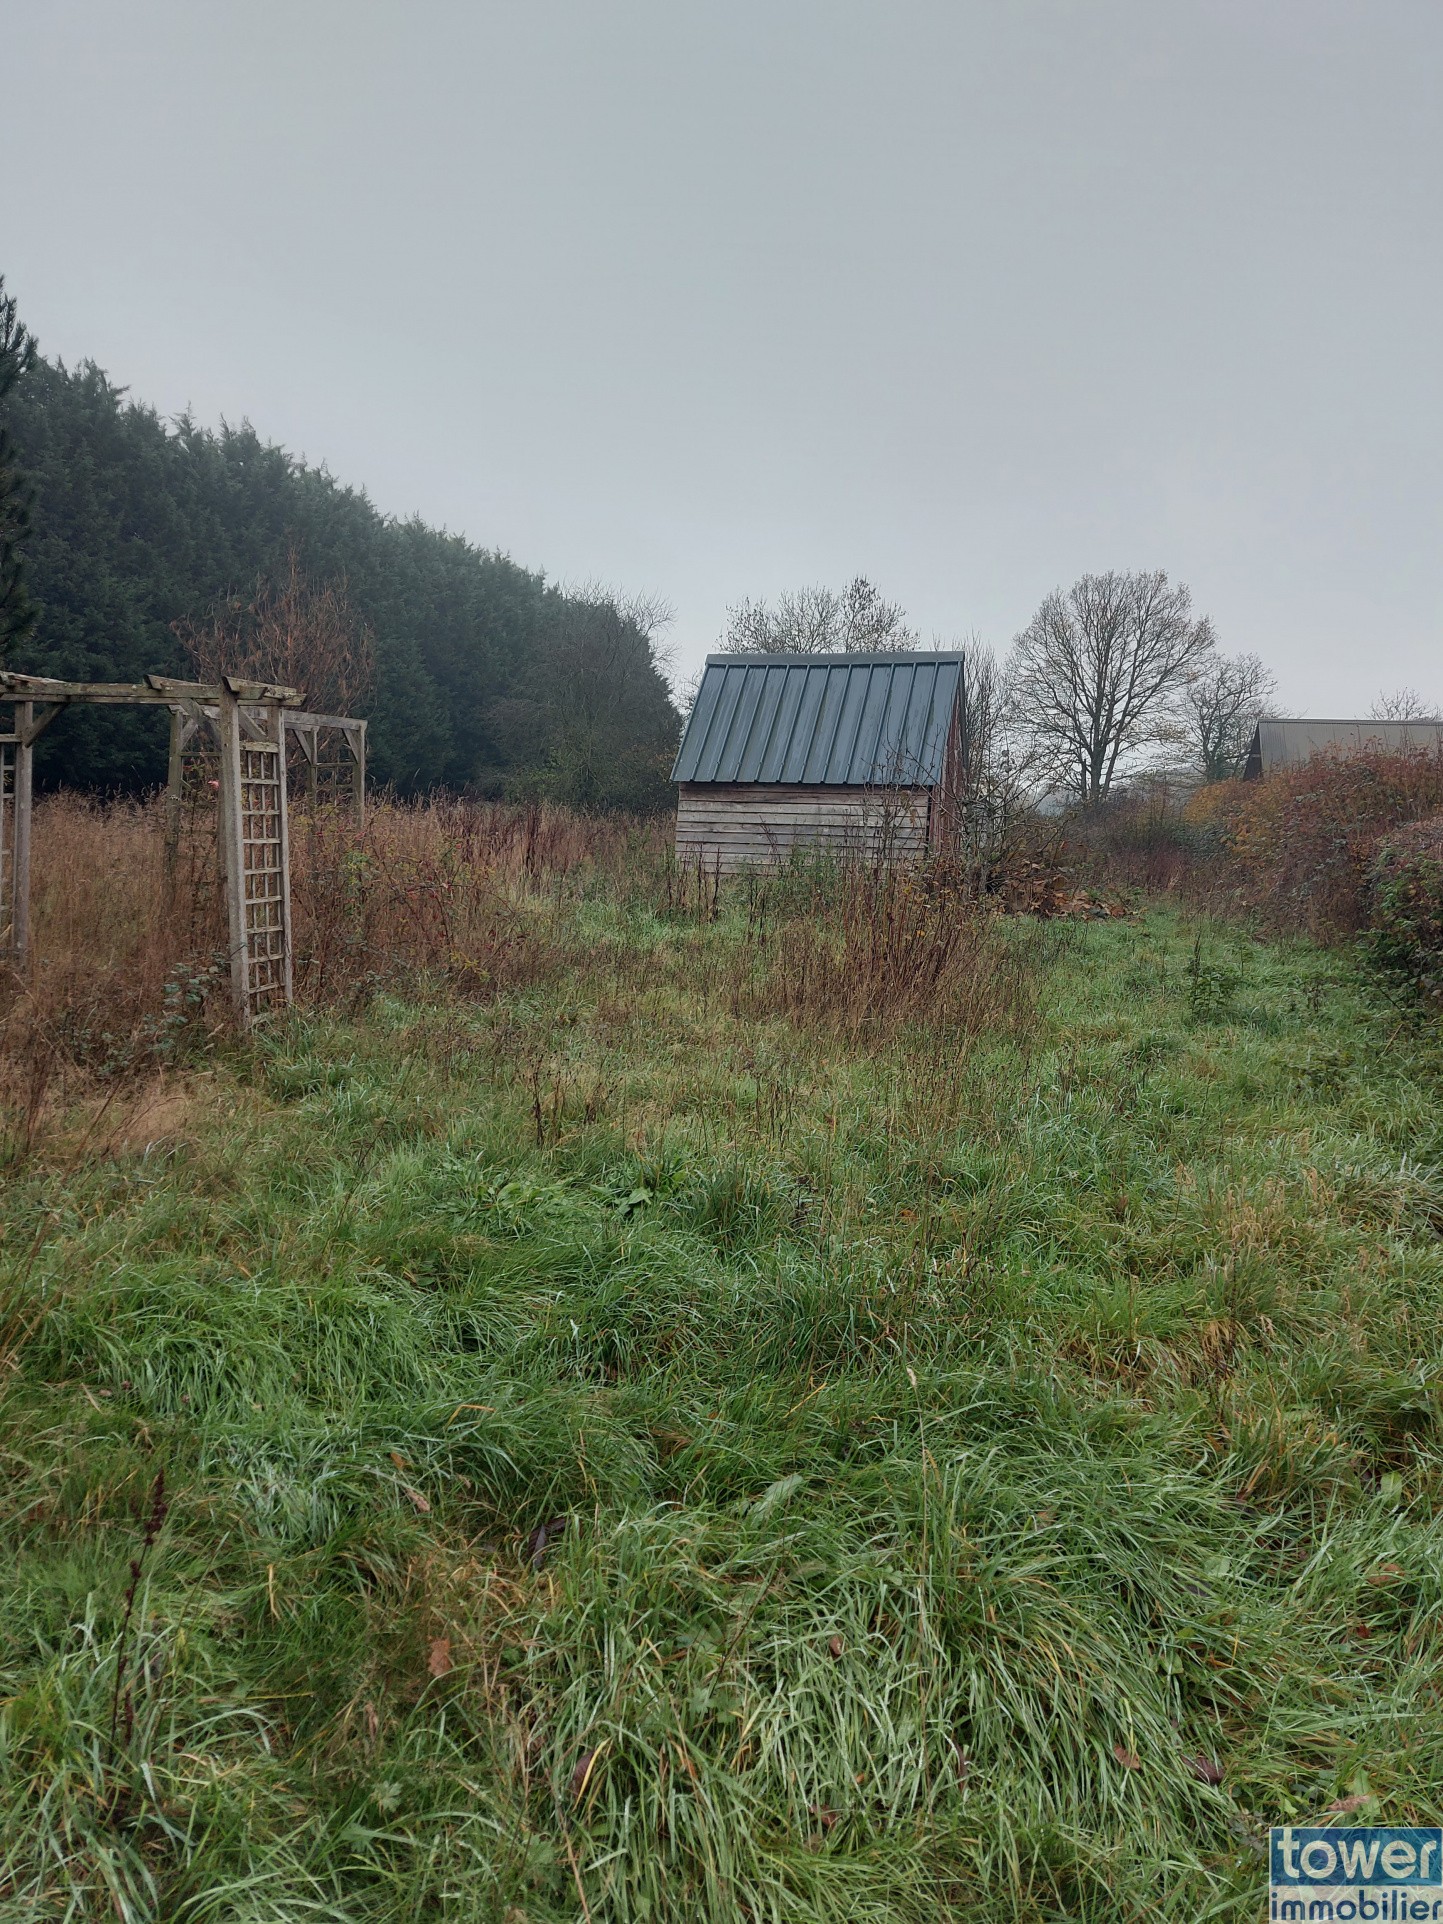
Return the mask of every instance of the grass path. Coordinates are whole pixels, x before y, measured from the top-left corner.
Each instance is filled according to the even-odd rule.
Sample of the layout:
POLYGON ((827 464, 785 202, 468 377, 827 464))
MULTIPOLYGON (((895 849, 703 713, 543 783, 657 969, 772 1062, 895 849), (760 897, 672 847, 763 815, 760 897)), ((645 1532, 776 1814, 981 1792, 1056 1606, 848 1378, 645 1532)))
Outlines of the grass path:
POLYGON ((1336 959, 1156 917, 1011 939, 1029 945, 1039 1016, 1033 1029, 964 1046, 943 1029, 863 1044, 746 1012, 734 989, 743 920, 672 926, 595 902, 576 909, 590 962, 557 982, 475 1010, 380 1005, 363 1023, 308 1022, 189 1079, 179 1139, 65 1167, 64 1139, 5 1181, 0 1249, 4 1543, 0 1601, 0 1919, 846 1920, 1258 1916, 1266 1823, 1348 1807, 1359 1821, 1443 1818, 1438 1412, 1443 1293, 1443 1119, 1437 1059, 1367 1008, 1336 959))

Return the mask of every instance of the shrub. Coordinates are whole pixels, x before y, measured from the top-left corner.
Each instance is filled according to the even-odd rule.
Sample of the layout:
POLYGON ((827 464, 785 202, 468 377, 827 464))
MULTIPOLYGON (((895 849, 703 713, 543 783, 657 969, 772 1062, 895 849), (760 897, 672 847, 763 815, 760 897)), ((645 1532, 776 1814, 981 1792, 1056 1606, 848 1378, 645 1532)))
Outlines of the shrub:
POLYGON ((1239 785, 1223 831, 1238 869, 1243 898, 1274 926, 1328 942, 1358 933, 1369 923, 1372 900, 1371 877, 1381 842, 1392 832, 1443 807, 1443 753, 1416 749, 1399 751, 1368 750, 1344 757, 1328 752, 1256 784, 1239 785))
POLYGON ((1389 983, 1430 1006, 1443 1006, 1443 812, 1399 830, 1382 843, 1372 870, 1371 922, 1363 940, 1372 964, 1389 983))

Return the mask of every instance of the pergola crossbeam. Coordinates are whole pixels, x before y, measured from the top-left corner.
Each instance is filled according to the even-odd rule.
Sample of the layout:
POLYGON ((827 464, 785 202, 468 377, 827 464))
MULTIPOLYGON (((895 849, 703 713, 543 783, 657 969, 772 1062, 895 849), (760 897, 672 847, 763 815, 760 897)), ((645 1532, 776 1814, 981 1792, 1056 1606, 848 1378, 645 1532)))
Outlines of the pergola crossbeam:
MULTIPOLYGON (((177 700, 197 700, 214 703, 220 698, 221 686, 150 674, 140 683, 73 682, 5 671, 0 672, 0 699, 100 705, 169 705, 177 700)), ((298 708, 302 698, 300 691, 280 684, 223 676, 224 690, 241 702, 298 708)))

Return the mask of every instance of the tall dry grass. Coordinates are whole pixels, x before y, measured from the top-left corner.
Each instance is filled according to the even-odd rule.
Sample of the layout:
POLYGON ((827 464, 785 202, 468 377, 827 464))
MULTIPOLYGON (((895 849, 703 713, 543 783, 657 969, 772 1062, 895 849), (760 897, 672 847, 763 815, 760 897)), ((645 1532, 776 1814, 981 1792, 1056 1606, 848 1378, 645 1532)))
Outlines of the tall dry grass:
MULTIPOLYGON (((993 1029, 1018 1034, 1034 1015, 1034 957, 973 899, 959 870, 802 861, 782 876, 727 883, 675 863, 668 825, 651 818, 589 817, 552 805, 445 801, 372 805, 362 828, 335 810, 293 813, 291 839, 295 995, 298 1005, 360 1013, 382 991, 417 1000, 482 1001, 567 976, 579 991, 602 969, 610 989, 654 987, 649 937, 597 944, 596 923, 710 923, 733 916, 739 940, 716 943, 701 961, 679 944, 668 967, 704 967, 739 1020, 781 1017, 870 1047, 911 1028, 946 1032, 957 1042, 993 1029)), ((214 832, 204 796, 185 824, 174 876, 167 874, 160 803, 113 805, 58 794, 36 807, 32 969, 0 979, 0 1157, 28 1154, 43 1116, 75 1098, 195 1061, 232 1036, 227 939, 214 832)))
MULTIPOLYGON (((32 952, 28 972, 0 967, 0 1110, 6 1119, 0 1154, 28 1148, 44 1110, 87 1088, 191 1060, 232 1033, 226 924, 212 814, 202 796, 186 815, 173 874, 167 874, 162 803, 103 803, 63 792, 40 800, 35 811, 32 871, 32 952)), ((369 808, 364 829, 330 811, 293 815, 291 834, 296 994, 302 1005, 357 1006, 381 988, 484 996, 553 974, 563 959, 557 912, 575 894, 599 885, 645 886, 666 867, 665 839, 652 823, 586 818, 545 804, 381 803, 369 808)))
POLYGON ((292 877, 297 999, 306 1004, 355 1002, 383 987, 412 991, 428 988, 481 997, 550 976, 565 960, 566 944, 557 917, 587 890, 644 888, 671 860, 665 830, 650 820, 586 816, 546 803, 516 805, 446 800, 413 804, 382 803, 369 809, 364 830, 334 812, 296 817, 292 833, 292 877))
MULTIPOLYGON (((644 884, 667 866, 665 833, 650 822, 590 817, 542 803, 517 806, 452 801, 401 804, 382 801, 370 807, 363 829, 337 811, 293 812, 290 834, 297 1000, 316 1004, 430 977, 473 989, 503 983, 543 961, 534 908, 600 884, 644 884)), ((223 1014, 227 936, 212 820, 188 819, 173 880, 166 873, 163 810, 159 802, 106 804, 62 793, 41 800, 35 814, 32 898, 33 956, 28 981, 11 971, 4 984, 4 1020, 44 1027, 89 1060, 163 1017, 179 988, 204 1000, 206 1022, 223 1014)))
POLYGON ((1020 1031, 1034 1014, 1033 967, 1027 945, 1003 931, 998 914, 979 902, 962 870, 943 863, 928 865, 840 864, 816 880, 810 895, 774 921, 755 1005, 761 1010, 783 1012, 804 1025, 823 1023, 855 1038, 892 1035, 904 1026, 945 1030, 954 1037, 974 1037, 988 1030, 1020 1031))
POLYGON ((28 974, 4 965, 0 974, 0 1155, 28 1149, 47 1105, 87 1085, 174 1058, 223 1023, 224 937, 215 885, 173 890, 167 882, 161 816, 154 806, 129 803, 102 804, 74 795, 46 797, 36 808, 32 853, 32 959, 28 974))

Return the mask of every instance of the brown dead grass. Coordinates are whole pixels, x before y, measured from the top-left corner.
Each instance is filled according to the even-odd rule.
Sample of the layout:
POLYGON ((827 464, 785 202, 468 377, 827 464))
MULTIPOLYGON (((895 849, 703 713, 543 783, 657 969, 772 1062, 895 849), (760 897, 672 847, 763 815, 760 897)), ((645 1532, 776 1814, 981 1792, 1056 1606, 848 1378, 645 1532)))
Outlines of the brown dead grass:
MULTIPOLYGON (((668 994, 696 990, 711 1006, 883 1046, 905 1029, 946 1030, 957 1044, 991 1029, 1018 1034, 1035 1019, 1034 958, 1017 930, 1007 934, 943 865, 925 870, 842 865, 754 880, 720 906, 715 878, 689 874, 674 863, 668 822, 619 817, 591 818, 549 805, 442 802, 371 805, 363 828, 331 809, 292 814, 291 846, 296 1003, 360 1014, 381 991, 442 1014, 562 978, 587 985, 599 1008, 647 1006, 654 1029, 668 994), (690 926, 745 908, 745 941, 713 941, 696 928, 677 941, 597 942, 581 909, 589 898, 605 898, 610 913, 690 926)), ((134 1154, 187 1134, 186 1072, 233 1038, 223 909, 207 798, 186 826, 174 881, 165 874, 162 806, 96 803, 60 794, 36 807, 33 969, 0 982, 0 1166, 25 1160, 44 1134, 62 1155, 79 1128, 91 1154, 134 1154)), ((604 1107, 611 1094, 593 1079, 581 1085, 548 1043, 526 1036, 524 1016, 506 1020, 502 1040, 530 1097, 538 1143, 604 1107)))
POLYGON ((178 1083, 162 1074, 115 1107, 109 1125, 97 1142, 97 1153, 107 1156, 144 1154, 161 1145, 171 1146, 190 1139, 203 1105, 195 1089, 186 1083, 178 1083))
POLYGON ((759 1011, 785 1013, 807 1027, 820 1023, 853 1036, 887 1036, 905 1027, 944 1029, 954 1038, 974 1037, 988 1030, 1023 1031, 1034 1018, 1033 970, 1025 943, 1002 932, 998 913, 978 904, 962 876, 941 865, 931 869, 858 865, 829 878, 825 892, 776 923, 770 943, 771 955, 755 996, 759 1011))
MULTIPOLYGON (((26 1157, 42 1132, 70 1134, 73 1113, 93 1132, 96 1153, 126 1153, 184 1131, 175 1087, 161 1082, 232 1035, 226 932, 212 804, 204 794, 190 805, 173 877, 166 876, 162 803, 105 803, 61 793, 37 803, 34 826, 31 971, 0 970, 0 1165, 26 1157)), ((380 988, 423 998, 486 1000, 508 989, 550 979, 573 961, 564 911, 583 890, 603 884, 665 894, 671 859, 665 825, 622 818, 590 818, 550 806, 447 801, 398 805, 383 800, 370 805, 363 829, 331 810, 293 813, 291 834, 296 998, 302 1006, 361 1007, 380 988)))

